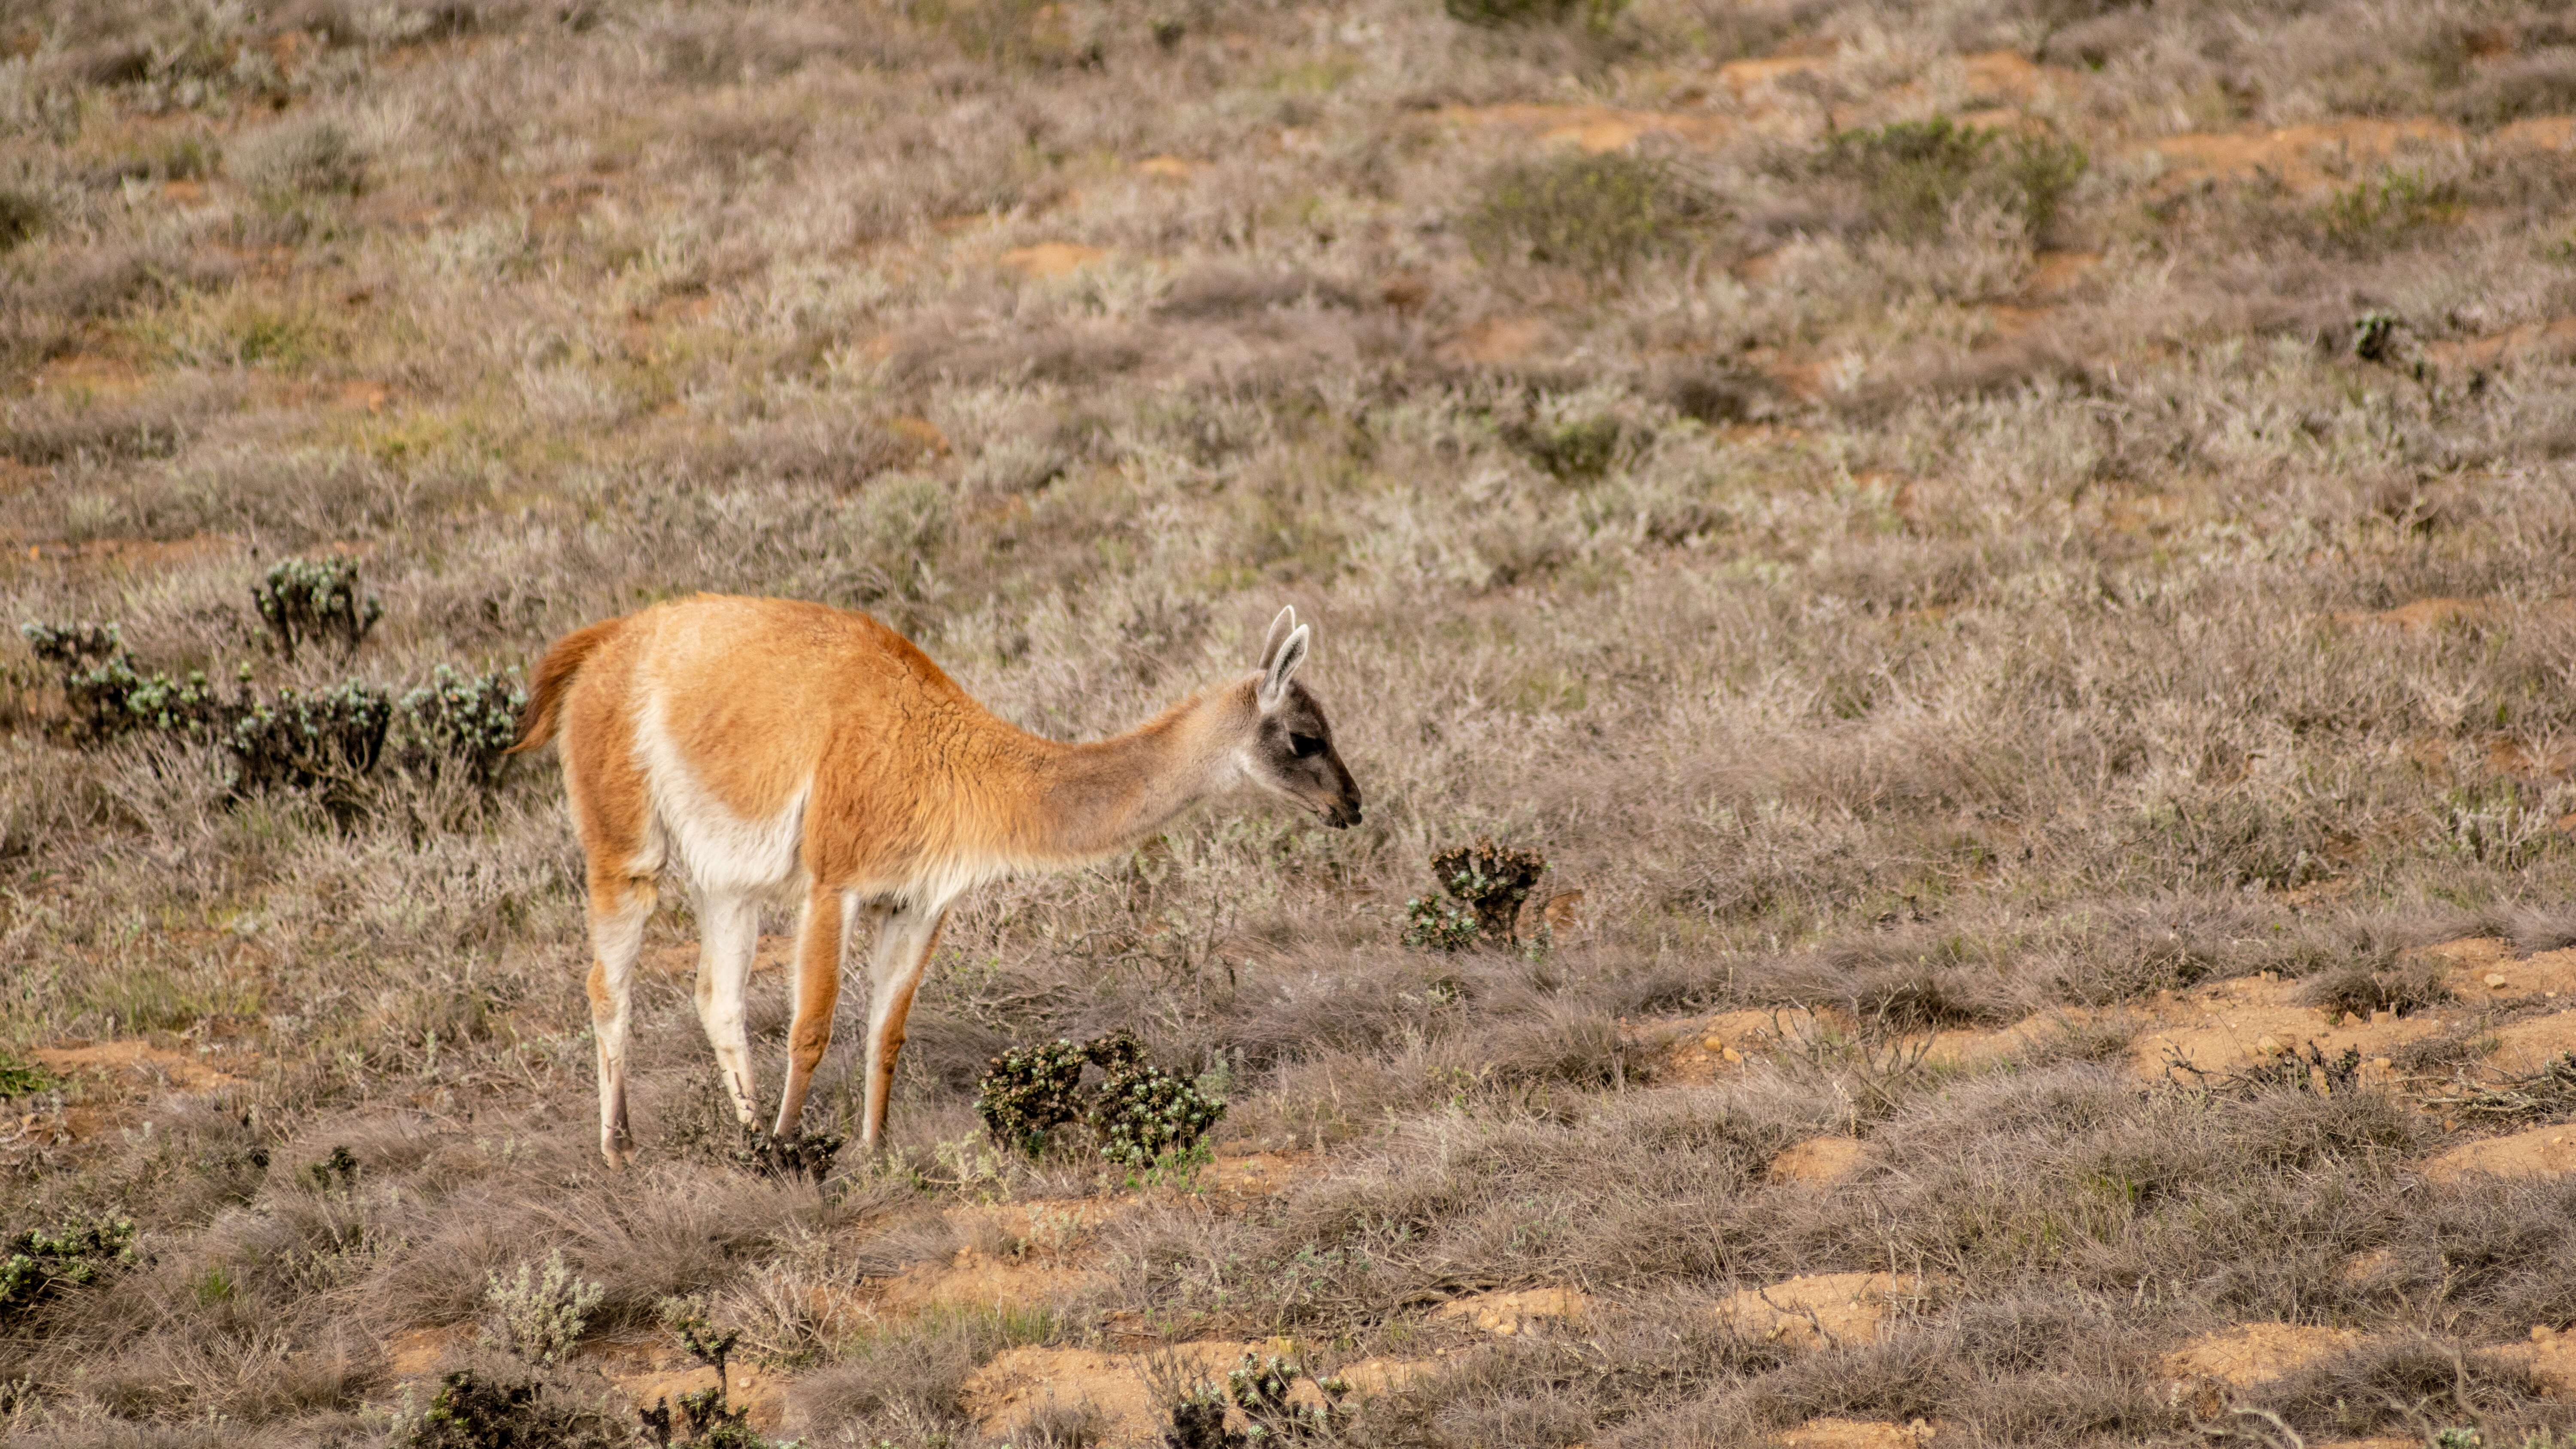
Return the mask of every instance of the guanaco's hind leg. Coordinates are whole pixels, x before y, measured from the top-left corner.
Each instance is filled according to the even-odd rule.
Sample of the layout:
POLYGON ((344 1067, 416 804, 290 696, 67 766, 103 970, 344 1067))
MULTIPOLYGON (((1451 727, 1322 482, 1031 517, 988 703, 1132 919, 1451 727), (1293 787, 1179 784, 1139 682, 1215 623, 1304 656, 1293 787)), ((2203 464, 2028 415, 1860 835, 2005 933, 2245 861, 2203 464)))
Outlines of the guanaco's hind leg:
POLYGON ((700 1017, 742 1124, 747 1128, 755 1122, 754 1076, 745 1029, 745 1001, 748 977, 757 945, 758 920, 757 903, 748 896, 716 893, 703 891, 698 902, 701 936, 701 958, 694 994, 700 1017))
POLYGON ((816 886, 809 893, 800 923, 794 984, 794 1015, 785 1083, 775 1133, 784 1138, 798 1131, 813 1071, 830 1044, 846 944, 859 912, 859 898, 852 892, 816 886))
POLYGON ((905 1037, 904 1024, 946 915, 947 904, 933 906, 907 905, 892 910, 880 927, 871 962, 871 992, 866 1049, 865 1118, 861 1145, 872 1153, 882 1146, 895 1061, 905 1037))
POLYGON ((589 923, 595 957, 587 984, 597 1046, 602 1153, 612 1166, 625 1166, 634 1156, 625 1092, 626 1055, 631 1013, 631 980, 645 927, 656 905, 657 893, 653 877, 593 874, 589 882, 589 923))

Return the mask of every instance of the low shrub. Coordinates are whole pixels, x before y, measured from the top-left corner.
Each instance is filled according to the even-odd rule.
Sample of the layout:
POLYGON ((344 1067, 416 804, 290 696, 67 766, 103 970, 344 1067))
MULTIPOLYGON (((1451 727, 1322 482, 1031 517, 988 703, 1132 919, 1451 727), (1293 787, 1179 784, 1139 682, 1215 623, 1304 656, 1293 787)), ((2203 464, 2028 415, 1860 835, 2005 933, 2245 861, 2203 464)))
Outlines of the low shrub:
POLYGON ((230 167, 237 179, 270 206, 284 206, 306 197, 359 194, 365 187, 366 165, 363 152, 345 129, 329 120, 315 120, 286 123, 249 137, 237 146, 230 167))
POLYGON ((1221 1383, 1204 1380, 1181 1393, 1167 1411, 1171 1426, 1166 1441, 1173 1449, 1240 1449, 1260 1443, 1336 1442, 1349 1416, 1342 1402, 1351 1386, 1334 1375, 1314 1376, 1298 1361, 1246 1353, 1221 1383), (1321 1402, 1296 1403, 1291 1396, 1301 1379, 1311 1381, 1321 1402), (1229 1427, 1229 1409, 1247 1425, 1243 1430, 1229 1427))
POLYGON ((1202 1093, 1195 1084, 1151 1064, 1134 1035, 1120 1030, 1078 1047, 1066 1039, 996 1056, 978 1086, 977 1112, 997 1142, 1032 1159, 1041 1155, 1056 1128, 1078 1120, 1090 1127, 1102 1156, 1130 1168, 1148 1167, 1170 1155, 1192 1152, 1223 1114, 1226 1104, 1202 1093), (1097 1091, 1085 1092, 1080 1081, 1086 1065, 1100 1065, 1107 1078, 1097 1091))
POLYGON ((1451 18, 1473 26, 1491 29, 1538 25, 1562 24, 1579 17, 1593 31, 1605 30, 1626 9, 1626 0, 1444 0, 1444 10, 1451 18))
POLYGON ((313 560, 289 559, 270 567, 263 583, 253 588, 255 607, 281 652, 291 661, 303 642, 329 639, 337 642, 345 653, 354 653, 383 613, 380 597, 360 588, 357 563, 344 557, 313 560))
POLYGON ((1565 155, 1508 163, 1488 175, 1462 228, 1472 253, 1488 265, 1527 262, 1562 267, 1597 278, 1613 278, 1643 259, 1679 248, 1713 211, 1709 198, 1674 165, 1658 158, 1613 152, 1596 155, 1565 155))
POLYGON ((1536 851, 1498 846, 1482 836, 1472 845, 1451 847, 1433 855, 1430 863, 1435 876, 1458 906, 1417 898, 1406 901, 1407 921, 1403 939, 1407 945, 1440 950, 1461 950, 1482 938, 1509 946, 1518 944, 1518 919, 1529 895, 1548 867, 1544 855, 1536 851))
POLYGON ((1814 158, 1817 171, 1858 183, 1873 226, 1900 237, 1923 238, 1939 233, 1956 203, 1983 197, 2020 218, 2027 233, 2036 238, 2053 224, 2064 200, 2090 165, 2083 147, 2049 133, 2007 133, 1965 126, 1937 117, 1929 121, 1896 123, 1873 129, 1836 132, 1814 158))
POLYGON ((1104 1158, 1135 1170, 1148 1167, 1168 1157, 1192 1151, 1221 1117, 1226 1104, 1208 1098, 1192 1083, 1145 1061, 1141 1044, 1123 1031, 1094 1044, 1093 1058, 1105 1067, 1109 1075, 1085 1114, 1104 1158))
POLYGON ((136 1229, 131 1219, 98 1219, 53 1230, 29 1229, 7 1240, 5 1256, 0 1256, 0 1326, 20 1317, 67 1287, 91 1285, 106 1273, 136 1261, 132 1245, 136 1229))
POLYGON ((42 229, 47 219, 47 208, 40 198, 28 192, 12 188, 0 188, 0 254, 4 254, 31 239, 42 229))
MULTIPOLYGON (((262 701, 250 686, 246 665, 233 698, 223 699, 200 671, 177 681, 162 673, 145 674, 123 645, 118 625, 28 625, 21 628, 38 660, 55 668, 68 710, 66 733, 80 743, 101 744, 138 733, 162 734, 221 746, 231 759, 233 788, 242 793, 278 787, 328 792, 353 805, 355 786, 389 760, 419 776, 436 777, 453 768, 480 790, 496 786, 525 696, 506 674, 465 675, 441 664, 429 684, 396 697, 382 687, 357 679, 311 693, 286 685, 262 701)), ((371 604, 338 617, 370 620, 371 604)))
POLYGON ((537 1363, 553 1363, 565 1357, 577 1342, 605 1291, 600 1284, 574 1276, 558 1248, 548 1255, 541 1272, 534 1263, 522 1262, 513 1278, 505 1279, 497 1270, 487 1274, 486 1298, 490 1317, 484 1336, 490 1344, 537 1363))
POLYGON ((619 1449, 633 1442, 631 1431, 617 1428, 603 1413, 541 1377, 522 1375, 504 1378, 460 1368, 447 1374, 427 1410, 402 1441, 408 1449, 518 1449, 522 1446, 557 1446, 561 1449, 619 1449))
POLYGON ((2328 239, 2349 251, 2374 251, 2409 241, 2429 230, 2454 224, 2465 212, 2455 185, 2430 180, 2423 172, 2391 169, 2336 191, 2324 205, 2321 219, 2328 239))

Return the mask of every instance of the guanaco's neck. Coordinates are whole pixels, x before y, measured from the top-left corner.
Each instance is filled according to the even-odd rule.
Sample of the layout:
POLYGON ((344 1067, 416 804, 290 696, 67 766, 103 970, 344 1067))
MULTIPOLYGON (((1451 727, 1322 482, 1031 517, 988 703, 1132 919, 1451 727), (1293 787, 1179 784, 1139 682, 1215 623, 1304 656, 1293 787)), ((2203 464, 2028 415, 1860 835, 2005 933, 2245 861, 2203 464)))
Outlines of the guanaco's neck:
POLYGON ((1249 706, 1242 685, 1187 699, 1131 732, 1100 742, 1050 746, 1037 757, 1029 798, 1032 807, 1025 847, 1043 857, 1069 861, 1113 854, 1149 837, 1196 802, 1234 783, 1238 720, 1249 706))

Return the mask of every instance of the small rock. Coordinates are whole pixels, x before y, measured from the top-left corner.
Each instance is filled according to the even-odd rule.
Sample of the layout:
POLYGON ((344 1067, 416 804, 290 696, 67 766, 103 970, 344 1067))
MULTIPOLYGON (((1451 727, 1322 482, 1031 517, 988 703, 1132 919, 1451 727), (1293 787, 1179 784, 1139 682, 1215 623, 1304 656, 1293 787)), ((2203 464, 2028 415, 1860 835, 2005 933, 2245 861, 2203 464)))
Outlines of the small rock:
POLYGON ((2489 973, 2484 979, 2487 986, 2494 989, 2503 989, 2509 985, 2508 978, 2500 973, 2489 973))
POLYGON ((2268 1033, 2258 1038, 2254 1045, 2255 1052, 2265 1056, 2276 1056, 2288 1049, 2276 1038, 2268 1033))
POLYGON ((1744 1059, 1741 1052, 1731 1047, 1723 1048, 1722 1056, 1725 1061, 1731 1064, 1740 1064, 1744 1059))
POLYGON ((2393 1068, 2393 1059, 2385 1056, 2372 1058, 2371 1064, 2375 1069, 2384 1070, 2389 1070, 2393 1068))

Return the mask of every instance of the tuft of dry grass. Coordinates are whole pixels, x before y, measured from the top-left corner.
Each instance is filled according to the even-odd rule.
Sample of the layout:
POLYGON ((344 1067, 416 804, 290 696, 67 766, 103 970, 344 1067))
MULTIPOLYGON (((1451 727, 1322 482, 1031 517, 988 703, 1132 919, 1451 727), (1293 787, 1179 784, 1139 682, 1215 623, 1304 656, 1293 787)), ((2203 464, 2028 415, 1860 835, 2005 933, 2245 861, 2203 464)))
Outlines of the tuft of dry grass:
MULTIPOLYGON (((1186 821, 1121 861, 987 889, 959 908, 912 1020, 889 1162, 787 1183, 736 1166, 685 980, 695 927, 676 888, 637 992, 638 1172, 593 1166, 578 860, 551 771, 377 771, 361 789, 238 788, 219 745, 158 735, 75 741, 56 674, 0 629, 1 1054, 130 1052, 15 1086, 0 1131, 0 1234, 124 1214, 142 1258, 0 1327, 0 1437, 31 1444, 384 1443, 420 1352, 483 1314, 489 1275, 556 1252, 604 1294, 557 1390, 594 1404, 667 1295, 697 1294, 789 1388, 787 1434, 977 1444, 968 1380, 1006 1347, 1295 1335, 1343 1354, 1454 1365, 1361 1408, 1370 1443, 1753 1441, 1817 1416, 1936 1420, 1993 1443, 2108 1444, 2196 1431, 2154 1378, 2171 1346, 2229 1322, 2332 1323, 2374 1346, 2245 1399, 2308 1435, 2550 1424, 2547 1401, 2472 1351, 2575 1317, 2560 1183, 2421 1176, 2449 1136, 2404 1080, 2152 1088, 2129 1073, 2130 1039, 2196 984, 2274 972, 2321 1012, 2440 1014, 2396 1074, 2467 1064, 2498 1025, 2414 953, 2469 934, 2562 949, 2576 880, 2576 525, 2568 332, 2568 26, 2546 7, 1901 5, 1241 5, 455 3, 181 7, 99 0, 32 20, 0 53, 0 584, 10 623, 114 621, 145 668, 306 695, 509 676, 566 629, 695 589, 791 594, 878 613, 1016 724, 1096 737, 1235 675, 1283 600, 1318 622, 1314 681, 1372 804, 1365 828, 1327 835, 1260 804, 1186 821), (1121 1031, 1228 1103, 1215 1169, 1141 1184, 1080 1153, 1002 1161, 970 1110, 977 1074, 1007 1046, 1121 1031), (882 1279, 1047 1256, 978 1212, 1135 1201, 1067 1245, 1087 1285, 1044 1310, 864 1316, 882 1279), (1433 851, 1483 836, 1544 852, 1549 932, 1440 954, 1403 941, 1433 851), (1939 1279, 1879 1340, 1801 1357, 1717 1321, 1729 1294, 1828 1271, 1939 1279), (356 558, 384 614, 350 649, 276 649, 251 598, 281 558, 356 558), (1593 1316, 1502 1340, 1437 1312, 1480 1292, 1579 1291, 1593 1316), (1674 1054, 1724 1011, 1805 1024, 1713 1072, 1674 1054), (1857 1142, 1837 1185, 1774 1178, 1780 1154, 1819 1137, 1857 1142), (1215 1185, 1254 1150, 1295 1178, 1277 1193, 1215 1185), (1973 1064, 1935 1050, 2038 1017, 1973 1064)), ((850 1039, 823 1061, 812 1110, 845 1129, 860 1090, 850 1039)), ((753 985, 755 1048, 783 1053, 787 987, 753 985)), ((1072 1417, 990 1426, 1016 1443, 1094 1433, 1072 1417)))

